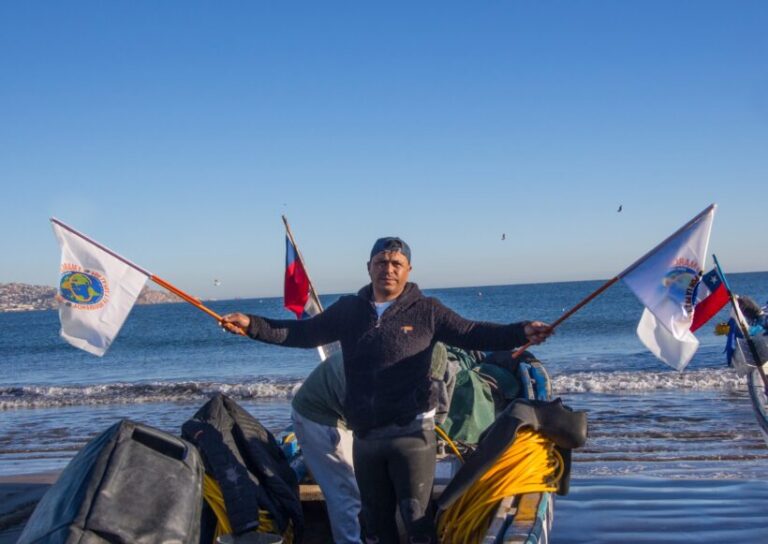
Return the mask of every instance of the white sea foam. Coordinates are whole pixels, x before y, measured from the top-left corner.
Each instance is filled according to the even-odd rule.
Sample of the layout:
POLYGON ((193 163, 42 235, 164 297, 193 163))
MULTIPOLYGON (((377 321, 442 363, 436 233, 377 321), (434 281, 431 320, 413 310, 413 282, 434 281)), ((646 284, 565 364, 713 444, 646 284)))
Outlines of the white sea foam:
POLYGON ((96 405, 136 403, 174 402, 208 398, 216 393, 223 393, 237 400, 291 398, 301 381, 289 380, 280 382, 266 381, 258 381, 236 384, 212 382, 168 382, 92 384, 65 386, 40 386, 0 387, 0 410, 83 405, 96 405))
POLYGON ((661 372, 580 372, 554 377, 552 381, 553 390, 555 394, 590 392, 594 393, 658 391, 663 390, 731 390, 746 391, 747 385, 745 379, 738 376, 730 369, 709 369, 679 373, 667 371, 661 372))
MULTIPOLYGON (((165 402, 172 402, 207 398, 216 393, 223 393, 237 400, 291 398, 302 382, 298 379, 275 381, 263 379, 239 383, 190 381, 184 382, 117 383, 75 385, 0 387, 0 409, 13 409, 39 407, 165 402)), ((666 371, 658 372, 580 372, 552 377, 553 394, 584 393, 637 392, 671 390, 731 390, 746 391, 746 380, 728 369, 708 369, 679 373, 666 371)))

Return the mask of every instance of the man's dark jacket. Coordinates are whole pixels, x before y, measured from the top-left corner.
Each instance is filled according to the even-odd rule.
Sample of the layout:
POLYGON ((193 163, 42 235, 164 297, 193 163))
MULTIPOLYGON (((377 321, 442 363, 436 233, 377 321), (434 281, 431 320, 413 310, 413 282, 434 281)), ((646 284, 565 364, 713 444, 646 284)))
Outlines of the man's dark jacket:
POLYGON ((466 320, 434 298, 424 296, 416 284, 408 283, 403 292, 379 319, 374 306, 371 285, 362 288, 357 295, 344 296, 316 317, 304 320, 274 320, 252 315, 248 335, 264 342, 294 347, 313 347, 340 341, 343 355, 346 381, 345 414, 349 427, 360 435, 371 429, 394 423, 403 425, 435 407, 436 400, 431 387, 430 370, 432 348, 437 341, 468 350, 498 351, 511 349, 527 342, 523 329, 527 322, 506 325, 466 320))

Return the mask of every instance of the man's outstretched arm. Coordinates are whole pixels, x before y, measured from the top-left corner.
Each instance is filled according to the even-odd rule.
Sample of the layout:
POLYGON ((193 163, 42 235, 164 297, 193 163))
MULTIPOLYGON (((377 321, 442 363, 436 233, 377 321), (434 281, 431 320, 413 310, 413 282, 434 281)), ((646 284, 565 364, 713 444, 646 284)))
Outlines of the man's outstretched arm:
POLYGON ((236 334, 242 331, 250 338, 268 343, 292 347, 309 348, 327 344, 339 339, 336 315, 332 305, 324 312, 308 319, 298 320, 277 320, 238 312, 228 314, 222 317, 221 325, 224 329, 236 334))

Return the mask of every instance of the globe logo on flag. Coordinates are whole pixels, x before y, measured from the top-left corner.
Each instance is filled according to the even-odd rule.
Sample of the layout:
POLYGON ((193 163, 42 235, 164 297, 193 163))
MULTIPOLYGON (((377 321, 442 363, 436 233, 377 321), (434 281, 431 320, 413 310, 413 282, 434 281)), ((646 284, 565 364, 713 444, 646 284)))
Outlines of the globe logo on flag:
POLYGON ((60 282, 60 293, 62 298, 71 303, 90 306, 98 304, 104 297, 105 292, 104 283, 96 275, 80 271, 70 271, 62 274, 60 282))
POLYGON ((666 288, 668 297, 675 302, 681 305, 688 312, 692 310, 693 292, 699 280, 699 271, 691 266, 678 264, 669 270, 664 277, 661 284, 666 288))

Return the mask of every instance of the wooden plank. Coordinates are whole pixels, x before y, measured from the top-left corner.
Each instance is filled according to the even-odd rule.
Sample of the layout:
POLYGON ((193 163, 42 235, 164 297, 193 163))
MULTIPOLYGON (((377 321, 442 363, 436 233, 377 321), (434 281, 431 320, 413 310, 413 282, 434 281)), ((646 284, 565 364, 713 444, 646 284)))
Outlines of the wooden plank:
POLYGON ((543 494, 539 493, 528 493, 520 496, 517 505, 517 509, 512 522, 506 532, 503 541, 506 544, 521 544, 526 543, 537 518, 538 510, 543 494))
POLYGON ((300 500, 303 502, 325 501, 325 498, 318 484, 300 484, 299 487, 300 500))
MULTIPOLYGON (((320 487, 316 484, 300 484, 299 487, 300 500, 303 502, 325 501, 325 498, 320 487)), ((433 500, 438 499, 446 487, 445 485, 434 485, 432 495, 433 500)))
POLYGON ((505 526, 508 516, 514 513, 515 509, 513 505, 516 496, 507 496, 500 503, 493 515, 491 522, 482 543, 489 544, 494 544, 497 540, 505 526))

